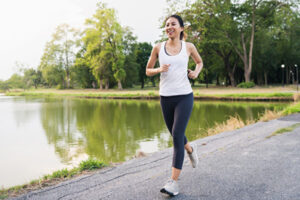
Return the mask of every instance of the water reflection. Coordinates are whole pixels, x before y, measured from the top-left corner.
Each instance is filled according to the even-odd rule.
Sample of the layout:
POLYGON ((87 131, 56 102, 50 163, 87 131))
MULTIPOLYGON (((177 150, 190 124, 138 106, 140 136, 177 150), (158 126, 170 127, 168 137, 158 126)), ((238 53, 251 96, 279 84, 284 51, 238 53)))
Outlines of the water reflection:
POLYGON ((64 163, 68 163, 72 158, 77 156, 81 153, 86 153, 89 155, 108 162, 114 162, 123 161, 135 154, 140 147, 139 142, 145 139, 153 139, 157 140, 160 147, 165 147, 165 137, 160 137, 165 128, 162 116, 160 112, 160 105, 154 101, 147 102, 131 101, 92 100, 80 99, 60 99, 59 101, 43 104, 41 110, 41 116, 42 124, 46 134, 48 142, 54 145, 56 151, 64 163), (78 148, 75 155, 71 148, 76 145, 78 148))
MULTIPOLYGON (((159 102, 155 100, 150 101, 138 100, 110 100, 67 98, 46 98, 12 97, 0 96, 0 158, 1 162, 0 169, 0 186, 7 187, 28 182, 59 169, 78 164, 81 160, 91 157, 95 157, 106 162, 120 162, 130 159, 139 150, 146 152, 153 152, 172 146, 172 139, 164 123, 159 102)), ((224 122, 230 116, 238 114, 243 120, 254 119, 266 109, 282 109, 288 104, 274 103, 240 102, 211 102, 195 101, 193 110, 186 134, 189 141, 206 136, 205 131, 216 123, 224 122)))
MULTIPOLYGON (((106 162, 117 162, 126 160, 136 154, 137 150, 146 148, 148 152, 156 151, 172 145, 172 140, 165 126, 162 115, 159 101, 112 100, 78 99, 47 99, 41 108, 41 121, 46 134, 48 143, 54 145, 56 153, 58 154, 64 164, 71 164, 73 159, 83 154, 97 158, 106 162)), ((197 102, 196 100, 187 131, 187 136, 190 141, 205 136, 206 130, 211 127, 216 123, 224 122, 229 116, 238 115, 244 120, 257 118, 260 113, 267 109, 282 109, 285 105, 279 104, 228 102, 197 102)))

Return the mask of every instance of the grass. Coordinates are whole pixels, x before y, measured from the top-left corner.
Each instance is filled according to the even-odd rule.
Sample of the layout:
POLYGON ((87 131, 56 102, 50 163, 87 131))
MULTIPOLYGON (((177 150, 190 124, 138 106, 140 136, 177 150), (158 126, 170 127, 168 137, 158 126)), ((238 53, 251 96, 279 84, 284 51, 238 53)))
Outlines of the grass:
POLYGON ((250 124, 255 123, 255 121, 253 120, 247 120, 245 123, 238 115, 236 116, 230 116, 229 119, 222 123, 217 124, 216 123, 214 127, 208 129, 207 131, 207 135, 209 136, 217 134, 222 132, 235 130, 243 127, 250 124))
MULTIPOLYGON (((212 96, 220 97, 229 97, 236 98, 240 97, 240 98, 257 97, 293 97, 293 93, 289 92, 284 93, 282 92, 277 92, 273 93, 238 93, 222 94, 215 94, 212 96)), ((212 95, 209 95, 207 96, 211 96, 212 95)))
POLYGON ((279 134, 290 132, 297 128, 298 127, 300 127, 300 123, 296 123, 298 124, 295 124, 291 126, 279 129, 274 132, 270 135, 265 138, 271 138, 269 137, 275 136, 279 134))
MULTIPOLYGON (((54 97, 63 96, 61 97, 69 96, 74 97, 97 98, 119 98, 136 99, 159 98, 159 93, 157 87, 152 87, 144 89, 138 89, 138 88, 118 90, 116 89, 103 90, 95 89, 67 89, 63 90, 47 89, 33 89, 25 91, 23 90, 17 90, 11 91, 6 93, 6 95, 13 96, 39 96, 54 97)), ((194 95, 196 98, 201 99, 209 98, 210 99, 239 100, 259 100, 263 99, 278 100, 300 100, 300 95, 295 94, 295 90, 288 87, 286 88, 279 87, 243 89, 239 88, 229 88, 221 87, 209 88, 205 88, 193 87, 194 95)))
POLYGON ((283 111, 283 115, 287 115, 300 112, 300 103, 295 103, 289 106, 283 111))
MULTIPOLYGON (((265 110, 265 112, 261 114, 258 120, 247 120, 245 123, 238 115, 236 116, 230 116, 229 119, 222 123, 217 124, 216 123, 214 127, 210 128, 206 131, 208 136, 217 134, 222 132, 235 130, 243 127, 258 122, 256 121, 261 121, 265 122, 271 120, 276 119, 282 116, 289 115, 287 114, 299 113, 300 111, 300 103, 296 103, 294 104, 289 106, 283 110, 281 111, 277 111, 265 110)), ((299 126, 300 126, 300 123, 294 127, 294 125, 288 129, 279 130, 284 132, 291 131, 295 128, 299 126)), ((279 133, 274 133, 277 134, 279 133)))
POLYGON ((259 120, 260 121, 266 122, 270 120, 276 119, 282 116, 282 111, 275 111, 269 110, 265 110, 265 112, 260 115, 259 120))
POLYGON ((48 186, 54 185, 62 181, 67 180, 73 177, 98 169, 100 169, 107 166, 107 164, 106 164, 101 161, 89 158, 89 159, 81 162, 78 167, 77 167, 70 169, 64 169, 56 171, 51 174, 47 175, 44 175, 42 179, 34 180, 30 181, 30 183, 17 186, 11 187, 7 189, 1 189, 0 192, 0 199, 4 199, 10 197, 15 197, 28 192, 48 186))

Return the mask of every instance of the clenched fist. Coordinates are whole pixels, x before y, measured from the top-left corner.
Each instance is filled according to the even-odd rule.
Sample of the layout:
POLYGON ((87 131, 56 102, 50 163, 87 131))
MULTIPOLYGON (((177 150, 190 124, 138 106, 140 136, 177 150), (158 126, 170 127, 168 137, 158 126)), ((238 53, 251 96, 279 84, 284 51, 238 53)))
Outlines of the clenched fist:
POLYGON ((160 67, 159 73, 160 72, 167 72, 170 66, 170 64, 165 64, 161 66, 160 67))

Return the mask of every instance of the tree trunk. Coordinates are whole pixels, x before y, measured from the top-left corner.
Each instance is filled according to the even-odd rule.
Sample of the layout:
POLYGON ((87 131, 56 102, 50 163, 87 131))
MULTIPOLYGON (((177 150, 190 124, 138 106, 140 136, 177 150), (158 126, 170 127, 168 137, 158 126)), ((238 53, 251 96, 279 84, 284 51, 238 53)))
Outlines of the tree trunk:
MULTIPOLYGON (((234 65, 231 69, 230 58, 230 57, 232 53, 232 51, 227 52, 229 53, 226 53, 222 52, 224 53, 219 52, 218 55, 222 57, 224 64, 227 74, 227 75, 229 78, 231 86, 234 87, 236 86, 236 82, 234 77, 236 66, 238 64, 234 63, 234 65)), ((218 83, 218 78, 217 81, 218 83)))
POLYGON ((122 90, 122 85, 121 80, 118 80, 118 89, 121 90, 122 90))
POLYGON ((264 72, 264 79, 266 87, 268 84, 267 76, 267 72, 265 70, 264 72))
POLYGON ((106 80, 105 85, 105 89, 108 90, 109 88, 109 80, 106 80))
POLYGON ((248 68, 246 69, 245 70, 244 74, 245 78, 245 82, 250 82, 250 78, 251 72, 248 68))
POLYGON ((228 75, 230 79, 231 85, 233 87, 237 86, 236 85, 236 82, 234 77, 234 73, 230 72, 229 71, 228 75))
POLYGON ((286 84, 290 84, 290 75, 289 77, 290 73, 289 70, 289 66, 286 66, 286 72, 287 70, 286 75, 286 84))
POLYGON ((141 89, 145 88, 144 87, 144 78, 142 78, 141 81, 141 89))
POLYGON ((216 85, 219 86, 220 84, 219 79, 219 75, 217 75, 216 80, 216 85))
POLYGON ((153 77, 151 78, 152 84, 152 86, 155 87, 155 78, 153 77))
POLYGON ((244 64, 244 70, 245 82, 250 82, 251 73, 252 69, 252 63, 253 49, 254 43, 255 25, 256 25, 255 20, 255 12, 256 8, 261 1, 260 0, 258 4, 256 4, 256 0, 253 0, 252 9, 252 13, 251 32, 250 41, 249 54, 247 57, 247 47, 246 49, 247 42, 246 42, 244 37, 244 33, 241 33, 242 51, 239 50, 235 44, 234 46, 234 44, 228 34, 227 37, 237 53, 240 57, 242 60, 244 64))
POLYGON ((70 88, 70 75, 69 70, 66 70, 66 80, 67 78, 66 83, 67 86, 65 87, 70 88))
POLYGON ((255 16, 256 4, 256 0, 253 1, 252 10, 252 22, 251 37, 250 42, 249 59, 249 63, 247 71, 247 78, 245 75, 245 79, 246 81, 244 82, 248 82, 250 81, 250 77, 252 69, 252 60, 253 50, 254 42, 255 26, 255 16))
POLYGON ((64 78, 62 78, 62 88, 65 89, 66 88, 66 84, 64 78))
POLYGON ((103 90, 103 80, 101 78, 99 82, 100 83, 99 88, 101 90, 103 90))

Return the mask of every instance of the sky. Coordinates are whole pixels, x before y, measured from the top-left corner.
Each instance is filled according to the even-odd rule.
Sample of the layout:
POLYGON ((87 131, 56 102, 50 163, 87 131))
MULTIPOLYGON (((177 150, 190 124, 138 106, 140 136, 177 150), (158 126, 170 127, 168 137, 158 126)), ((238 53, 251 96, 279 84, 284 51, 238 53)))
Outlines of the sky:
MULTIPOLYGON (((8 0, 4 1, 0 1, 0 80, 6 80, 14 73, 18 72, 18 66, 23 65, 23 66, 36 68, 39 64, 46 42, 51 41, 51 36, 54 32, 56 27, 61 24, 66 23, 75 28, 84 28, 84 23, 86 18, 90 18, 95 12, 98 0, 8 0)), ((108 7, 116 9, 119 21, 122 26, 129 26, 133 29, 133 33, 137 36, 139 42, 149 42, 153 43, 158 40, 161 33, 160 26, 160 18, 164 16, 167 5, 165 0, 102 0, 102 2, 106 2, 108 7)))

